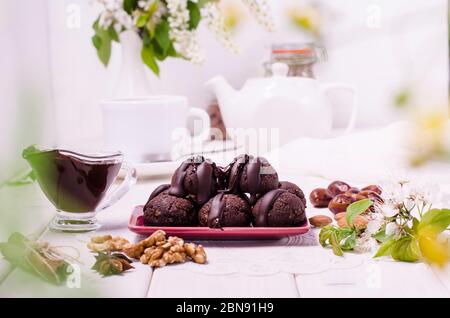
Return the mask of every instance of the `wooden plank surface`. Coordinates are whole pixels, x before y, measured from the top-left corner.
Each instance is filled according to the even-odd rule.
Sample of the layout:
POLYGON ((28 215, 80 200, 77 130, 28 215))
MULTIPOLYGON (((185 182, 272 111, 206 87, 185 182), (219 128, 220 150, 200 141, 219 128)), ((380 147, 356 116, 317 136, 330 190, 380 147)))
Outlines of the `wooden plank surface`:
POLYGON ((154 273, 149 292, 147 297, 163 297, 198 298, 202 297, 211 298, 217 297, 232 298, 248 298, 252 297, 271 298, 283 297, 294 298, 299 296, 294 276, 286 273, 266 276, 253 276, 236 274, 215 276, 201 274, 194 272, 175 270, 157 269, 154 273))
MULTIPOLYGON (((285 242, 275 242, 259 245, 255 242, 205 243, 210 261, 204 268, 188 264, 160 269, 154 271, 148 266, 135 263, 136 269, 119 276, 103 278, 89 269, 94 264, 94 255, 87 250, 86 245, 91 236, 104 234, 121 235, 132 241, 137 241, 141 238, 127 230, 128 218, 134 205, 143 204, 154 187, 168 181, 167 177, 163 179, 151 179, 139 183, 119 203, 98 215, 99 222, 104 226, 96 233, 71 234, 46 231, 42 236, 42 240, 49 242, 53 245, 74 247, 80 254, 81 269, 83 274, 77 282, 76 275, 66 285, 57 287, 48 284, 23 271, 15 269, 0 285, 0 296, 11 297, 184 297, 358 297, 393 297, 397 296, 414 297, 424 297, 428 296, 449 297, 449 272, 434 270, 424 264, 408 264, 388 261, 376 262, 370 259, 370 255, 353 255, 354 259, 361 258, 358 266, 345 269, 339 267, 321 271, 305 274, 292 274, 292 270, 267 272, 271 274, 254 275, 245 263, 257 259, 260 266, 265 266, 263 262, 266 256, 268 260, 266 265, 270 268, 273 252, 282 255, 284 263, 293 260, 312 260, 311 264, 329 262, 338 264, 340 260, 331 255, 331 251, 323 249, 319 246, 306 247, 296 246, 284 246, 285 242), (240 257, 235 264, 229 263, 233 270, 228 274, 210 272, 224 260, 229 261, 236 255, 240 257)), ((34 213, 41 210, 44 216, 38 218, 33 213, 22 228, 25 233, 40 233, 53 215, 53 208, 39 200, 32 204, 34 213)), ((328 182, 319 178, 308 178, 300 176, 288 176, 280 175, 282 179, 292 180, 297 183, 308 193, 315 187, 322 186, 328 182)), ((309 208, 308 215, 329 212, 309 208)), ((8 233, 1 233, 4 240, 8 233)))

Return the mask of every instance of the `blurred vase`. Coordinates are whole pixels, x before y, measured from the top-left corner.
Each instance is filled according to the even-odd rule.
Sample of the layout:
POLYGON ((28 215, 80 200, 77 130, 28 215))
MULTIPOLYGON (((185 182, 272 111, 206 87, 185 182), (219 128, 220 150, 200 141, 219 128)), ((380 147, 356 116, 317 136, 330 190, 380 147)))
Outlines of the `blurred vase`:
POLYGON ((127 30, 119 34, 119 37, 122 49, 122 64, 119 78, 115 86, 114 95, 117 98, 125 98, 130 97, 145 96, 152 93, 151 87, 148 79, 146 73, 145 65, 142 61, 141 57, 142 41, 137 33, 131 30, 127 30))

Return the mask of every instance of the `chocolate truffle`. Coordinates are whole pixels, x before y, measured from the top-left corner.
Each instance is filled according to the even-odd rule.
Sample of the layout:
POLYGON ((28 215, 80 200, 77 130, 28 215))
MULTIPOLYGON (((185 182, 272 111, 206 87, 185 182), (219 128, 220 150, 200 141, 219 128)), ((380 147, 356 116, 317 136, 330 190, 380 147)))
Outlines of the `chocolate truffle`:
POLYGON ((251 209, 249 204, 246 199, 234 194, 219 193, 213 198, 208 201, 199 211, 199 222, 200 226, 215 228, 230 227, 245 227, 250 226, 251 220, 251 209))
POLYGON ((302 201, 305 208, 306 208, 306 199, 304 193, 301 189, 300 187, 293 183, 288 181, 280 181, 279 184, 279 188, 282 189, 286 190, 291 193, 299 197, 302 201))
POLYGON ((169 185, 163 185, 154 190, 144 208, 144 224, 147 226, 192 226, 196 225, 196 212, 193 203, 187 199, 174 196, 169 194, 169 185))
POLYGON ((202 205, 208 201, 212 196, 216 194, 218 187, 219 170, 213 162, 201 156, 193 157, 183 162, 179 168, 177 169, 172 177, 171 186, 169 190, 169 194, 179 197, 184 198, 188 196, 197 204, 202 205))
POLYGON ((263 194, 274 189, 277 189, 279 184, 277 172, 275 170, 265 158, 246 155, 241 155, 234 159, 234 161, 227 167, 228 177, 228 190, 234 193, 250 193, 250 203, 253 204, 256 202, 256 194, 263 194))
POLYGON ((254 225, 257 227, 285 227, 300 226, 306 220, 305 207, 301 199, 296 195, 284 189, 276 189, 267 193, 258 200, 252 210, 253 215, 255 220, 254 225))

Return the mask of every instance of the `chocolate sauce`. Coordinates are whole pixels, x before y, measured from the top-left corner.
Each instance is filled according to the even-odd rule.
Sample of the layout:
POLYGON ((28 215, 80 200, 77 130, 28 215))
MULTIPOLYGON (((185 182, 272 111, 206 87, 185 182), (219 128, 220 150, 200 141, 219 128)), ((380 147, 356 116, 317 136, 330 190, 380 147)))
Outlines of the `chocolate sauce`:
POLYGON ((259 206, 256 218, 256 226, 261 227, 267 227, 268 225, 268 214, 274 203, 278 198, 281 194, 289 191, 282 189, 276 189, 267 193, 262 197, 261 202, 259 206))
POLYGON ((230 166, 225 169, 230 171, 228 186, 227 190, 234 193, 238 193, 239 191, 239 181, 242 174, 242 172, 244 168, 250 160, 250 156, 249 156, 245 154, 239 156, 234 159, 230 166))
POLYGON ((259 191, 260 184, 261 180, 261 163, 260 158, 258 158, 251 160, 247 165, 247 179, 250 196, 249 200, 251 205, 255 204, 257 199, 256 195, 259 191))
POLYGON ((210 211, 208 217, 208 227, 213 228, 221 228, 221 221, 225 204, 224 195, 223 191, 214 197, 212 202, 210 211))
POLYGON ((197 200, 199 204, 205 204, 209 199, 212 187, 212 184, 214 168, 211 162, 207 161, 203 161, 197 168, 196 174, 197 172, 198 187, 197 200))
POLYGON ((178 197, 182 197, 186 196, 186 192, 184 188, 184 180, 187 173, 187 169, 192 164, 191 160, 186 160, 188 161, 183 162, 179 168, 178 167, 172 179, 171 186, 169 192, 170 195, 173 195, 178 197))
POLYGON ((121 162, 108 157, 91 157, 83 156, 72 152, 60 150, 54 150, 42 151, 32 146, 28 148, 23 152, 23 156, 30 164, 43 192, 58 210, 66 212, 93 212, 97 207, 105 195, 110 186, 117 176, 121 166, 121 162))

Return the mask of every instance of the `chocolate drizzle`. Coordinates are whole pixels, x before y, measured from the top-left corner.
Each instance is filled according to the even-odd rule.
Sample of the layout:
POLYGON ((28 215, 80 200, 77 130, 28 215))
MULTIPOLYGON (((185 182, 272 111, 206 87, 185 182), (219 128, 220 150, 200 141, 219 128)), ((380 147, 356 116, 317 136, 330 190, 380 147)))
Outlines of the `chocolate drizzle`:
POLYGON ((187 169, 191 164, 193 159, 189 159, 191 160, 184 161, 178 169, 176 170, 174 175, 172 179, 171 186, 169 192, 170 195, 173 195, 178 197, 182 197, 186 196, 186 192, 184 186, 184 180, 187 173, 187 169))
POLYGON ((210 196, 212 185, 214 168, 212 163, 208 161, 204 161, 198 166, 196 171, 197 175, 198 185, 197 196, 197 200, 199 204, 203 204, 208 201, 210 196))
POLYGON ((213 228, 221 228, 221 221, 225 204, 224 196, 224 192, 221 192, 214 197, 211 204, 211 208, 208 217, 208 227, 213 228))
POLYGON ((273 205, 278 198, 281 194, 289 191, 282 189, 276 189, 269 192, 262 197, 261 202, 258 209, 256 217, 256 226, 259 227, 267 227, 268 225, 268 214, 273 205))
POLYGON ((253 205, 256 201, 257 200, 256 195, 259 191, 259 189, 261 181, 261 161, 259 157, 258 158, 252 159, 247 165, 247 174, 248 190, 250 194, 250 204, 253 205))
POLYGON ((239 156, 235 158, 231 164, 226 168, 227 171, 230 170, 229 179, 227 190, 228 191, 234 193, 238 193, 239 191, 239 181, 242 174, 242 172, 247 163, 249 162, 250 158, 248 155, 244 154, 239 156))
POLYGON ((151 194, 145 206, 144 207, 144 211, 150 201, 163 192, 170 188, 170 184, 165 184, 158 186, 151 194))

